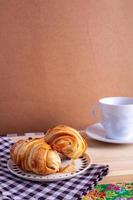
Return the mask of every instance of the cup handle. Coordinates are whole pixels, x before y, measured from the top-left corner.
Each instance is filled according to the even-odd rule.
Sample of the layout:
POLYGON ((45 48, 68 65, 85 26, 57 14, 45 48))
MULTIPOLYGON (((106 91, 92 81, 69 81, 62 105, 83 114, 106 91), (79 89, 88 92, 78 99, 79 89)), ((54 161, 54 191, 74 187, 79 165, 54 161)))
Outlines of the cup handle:
POLYGON ((97 113, 98 109, 99 111, 99 107, 98 103, 94 105, 93 106, 91 112, 92 117, 98 121, 100 121, 100 115, 98 118, 97 113))

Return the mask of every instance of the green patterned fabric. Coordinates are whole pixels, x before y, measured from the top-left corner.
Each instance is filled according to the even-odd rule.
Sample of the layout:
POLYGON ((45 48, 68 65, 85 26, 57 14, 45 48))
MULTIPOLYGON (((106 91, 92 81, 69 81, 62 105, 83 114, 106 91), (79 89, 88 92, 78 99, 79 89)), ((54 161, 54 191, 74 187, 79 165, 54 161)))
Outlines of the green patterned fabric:
POLYGON ((87 193, 87 195, 83 196, 82 200, 133 200, 133 183, 119 183, 115 184, 105 184, 97 185, 95 189, 87 193))

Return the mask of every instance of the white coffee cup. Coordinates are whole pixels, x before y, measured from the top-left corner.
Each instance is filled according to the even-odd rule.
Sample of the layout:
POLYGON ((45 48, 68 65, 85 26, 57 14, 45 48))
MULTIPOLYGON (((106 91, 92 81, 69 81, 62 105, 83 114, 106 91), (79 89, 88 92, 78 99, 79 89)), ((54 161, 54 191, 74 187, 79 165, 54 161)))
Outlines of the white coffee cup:
POLYGON ((100 121, 104 128, 106 132, 106 137, 111 139, 118 140, 128 140, 133 139, 133 98, 129 97, 108 97, 100 99, 98 104, 100 112, 100 121))

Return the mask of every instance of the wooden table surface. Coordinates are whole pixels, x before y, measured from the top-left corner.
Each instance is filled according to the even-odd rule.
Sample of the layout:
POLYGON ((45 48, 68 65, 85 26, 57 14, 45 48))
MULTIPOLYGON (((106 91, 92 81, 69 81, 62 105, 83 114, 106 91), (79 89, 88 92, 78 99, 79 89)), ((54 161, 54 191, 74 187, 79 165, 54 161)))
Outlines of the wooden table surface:
MULTIPOLYGON (((93 140, 89 139, 88 142, 88 147, 87 151, 90 156, 91 156, 92 160, 93 163, 100 164, 108 164, 110 168, 110 172, 109 173, 100 183, 106 183, 125 182, 129 182, 133 181, 133 145, 131 144, 121 145, 123 144, 112 144, 100 142, 93 140)), ((24 136, 15 136, 9 135, 10 138, 14 141, 16 141, 20 139, 25 139, 29 137, 42 137, 43 135, 43 133, 38 134, 36 135, 32 133, 28 133, 24 136)))

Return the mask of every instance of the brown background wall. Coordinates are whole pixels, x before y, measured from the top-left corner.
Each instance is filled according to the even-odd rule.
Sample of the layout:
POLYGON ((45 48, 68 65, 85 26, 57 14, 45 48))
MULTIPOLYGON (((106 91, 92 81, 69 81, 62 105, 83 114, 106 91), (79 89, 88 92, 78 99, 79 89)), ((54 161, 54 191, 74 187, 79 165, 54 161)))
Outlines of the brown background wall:
POLYGON ((100 97, 107 96, 133 96, 133 0, 83 0, 22 0, 1 0, 0 3, 0 130, 1 134, 8 132, 41 131, 53 125, 63 123, 79 128, 84 128, 94 122, 90 114, 91 107, 100 97))

